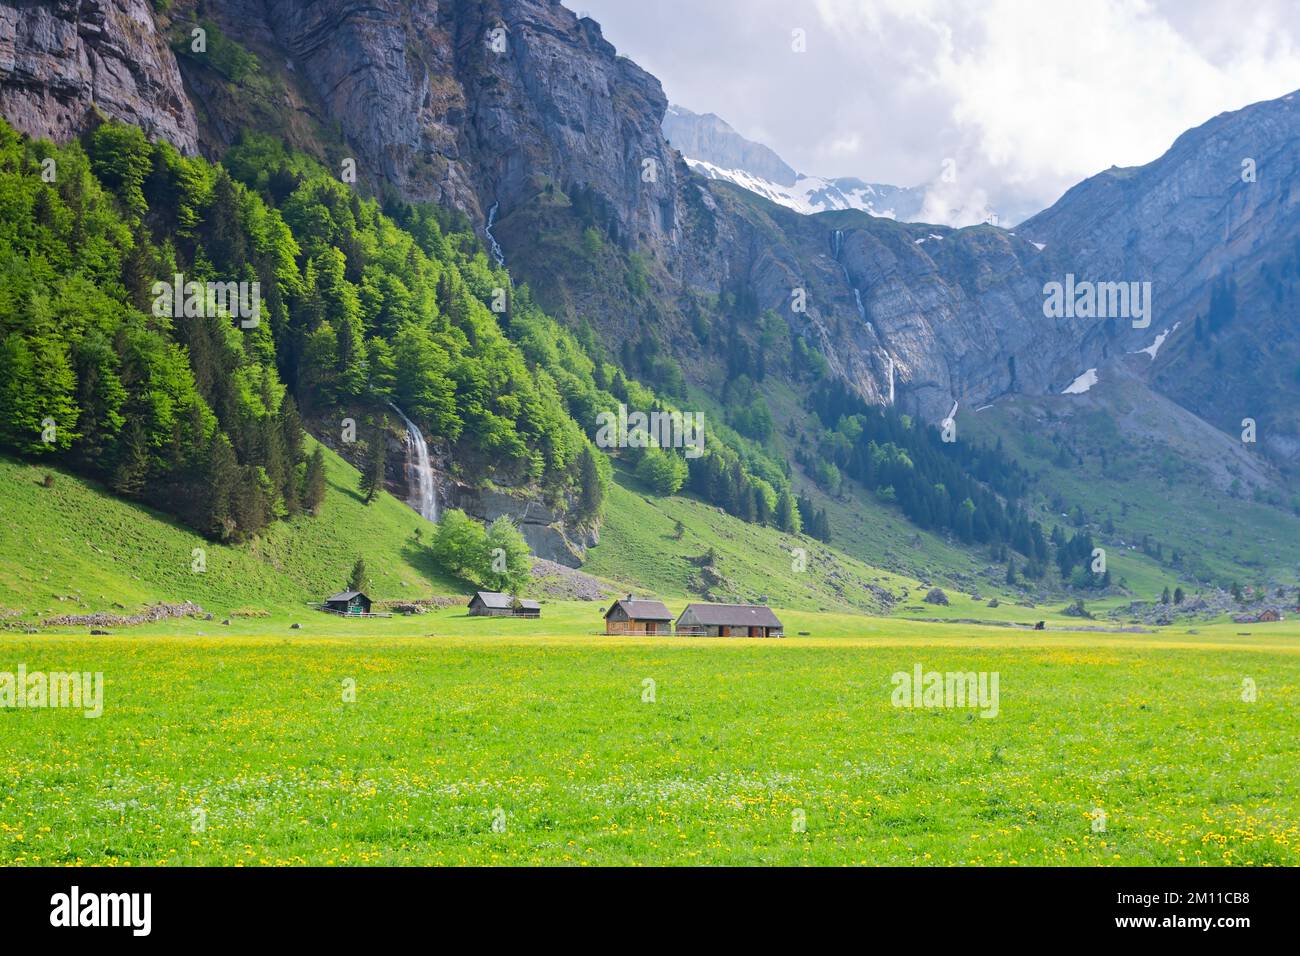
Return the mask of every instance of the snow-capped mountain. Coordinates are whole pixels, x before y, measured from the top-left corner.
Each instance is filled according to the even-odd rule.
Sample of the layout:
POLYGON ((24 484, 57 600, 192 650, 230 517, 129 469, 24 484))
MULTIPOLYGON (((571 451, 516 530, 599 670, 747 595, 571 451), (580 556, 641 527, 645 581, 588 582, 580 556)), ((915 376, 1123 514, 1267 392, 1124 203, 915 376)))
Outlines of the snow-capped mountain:
POLYGON ((911 221, 924 207, 925 190, 866 182, 855 178, 829 179, 797 172, 768 147, 745 138, 715 114, 697 114, 681 106, 670 105, 663 120, 663 130, 668 141, 681 152, 691 168, 707 178, 728 181, 777 203, 805 214, 844 209, 855 209, 879 216, 911 221))
POLYGON ((820 177, 797 174, 794 182, 788 186, 757 176, 745 169, 721 167, 709 161, 682 154, 691 168, 707 178, 728 181, 777 203, 805 214, 844 209, 856 209, 878 216, 911 221, 924 203, 924 192, 913 189, 879 184, 870 184, 851 178, 828 180, 820 177))
POLYGON ((877 216, 905 221, 925 221, 957 226, 994 220, 988 208, 953 208, 940 184, 906 187, 868 182, 854 177, 827 178, 797 172, 768 147, 745 138, 715 114, 697 114, 679 105, 670 105, 662 123, 667 140, 680 151, 692 169, 710 179, 728 181, 779 204, 806 214, 853 208, 877 216))

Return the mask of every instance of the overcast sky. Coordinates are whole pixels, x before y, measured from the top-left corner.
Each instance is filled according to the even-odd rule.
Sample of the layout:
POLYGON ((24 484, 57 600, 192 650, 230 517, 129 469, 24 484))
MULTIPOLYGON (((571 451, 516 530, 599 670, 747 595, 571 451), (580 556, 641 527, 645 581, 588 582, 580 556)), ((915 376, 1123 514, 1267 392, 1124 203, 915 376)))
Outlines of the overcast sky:
POLYGON ((749 139, 765 143, 800 172, 904 185, 930 183, 940 176, 945 158, 956 161, 958 201, 974 207, 983 199, 1012 219, 1052 204, 1070 184, 1113 165, 1137 165, 1156 159, 1180 133, 1222 112, 1300 89, 1300 4, 1295 0, 565 0, 566 6, 597 19, 611 43, 660 79, 671 101, 697 112, 715 112, 749 139), (806 35, 806 53, 791 49, 796 28, 806 35))

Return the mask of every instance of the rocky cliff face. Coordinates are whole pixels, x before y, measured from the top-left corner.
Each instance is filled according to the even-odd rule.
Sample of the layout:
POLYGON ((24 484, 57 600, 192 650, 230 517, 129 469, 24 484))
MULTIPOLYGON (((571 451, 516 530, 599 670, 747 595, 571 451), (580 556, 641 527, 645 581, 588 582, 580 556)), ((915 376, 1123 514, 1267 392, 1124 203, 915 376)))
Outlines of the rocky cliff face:
POLYGON ((1181 136, 1161 159, 1137 169, 1111 169, 1076 186, 1058 204, 1021 225, 1019 232, 1059 250, 1061 264, 1100 278, 1144 278, 1153 282, 1154 314, 1147 343, 1125 338, 1126 349, 1149 346, 1158 334, 1169 333, 1150 359, 1148 380, 1158 390, 1235 437, 1241 432, 1243 418, 1255 419, 1259 444, 1280 461, 1300 462, 1300 336, 1296 336, 1294 315, 1300 303, 1300 165, 1300 93, 1218 116, 1181 136), (1217 307, 1211 302, 1217 286, 1221 294, 1217 307))
POLYGON ((481 3, 400 2, 396 0, 283 0, 262 5, 261 18, 360 155, 360 176, 371 170, 409 196, 453 204, 482 224, 494 204, 500 220, 549 182, 567 188, 576 184, 592 189, 612 212, 623 234, 651 245, 671 244, 676 230, 673 157, 658 128, 667 102, 657 80, 614 52, 595 24, 548 0, 493 0, 481 3))
POLYGON ((150 136, 166 138, 184 152, 194 154, 199 144, 194 110, 185 93, 173 54, 157 29, 148 0, 57 0, 43 3, 3 0, 0 4, 0 112, 13 126, 30 135, 64 142, 81 132, 96 110, 113 119, 139 126, 150 136))
MULTIPOLYGON (((863 395, 938 421, 957 402, 969 409, 1010 393, 1059 393, 1083 372, 1150 348, 1148 383, 1226 431, 1246 415, 1270 422, 1260 442, 1285 460, 1300 457, 1299 347, 1286 320, 1300 300, 1300 216, 1294 143, 1300 138, 1300 106, 1290 97, 1218 118, 1181 138, 1163 159, 1137 170, 1111 170, 1086 182, 1013 232, 986 226, 958 230, 878 219, 851 210, 804 217, 689 171, 660 129, 668 104, 657 80, 617 53, 594 24, 551 0, 275 0, 208 0, 203 12, 293 83, 283 111, 335 129, 358 160, 359 176, 393 184, 405 195, 454 205, 482 225, 493 207, 507 258, 553 308, 589 318, 615 344, 651 325, 697 375, 712 376, 710 357, 684 329, 687 300, 742 288, 761 309, 775 309, 822 351, 833 369, 863 395), (630 307, 621 271, 591 276, 591 263, 562 251, 529 256, 541 243, 528 209, 551 189, 585 200, 616 245, 649 263, 653 296, 630 307), (1152 282, 1151 326, 1137 329, 1127 317, 1049 318, 1043 314, 1044 285, 1071 276, 1091 282, 1152 282), (1216 283, 1236 279, 1235 321, 1198 338, 1194 330, 1216 283), (794 290, 804 290, 806 310, 791 310, 794 290), (1253 181, 1243 179, 1243 161, 1252 161, 1253 181)), ((176 65, 144 0, 26 3, 0 0, 0 111, 26 132, 64 139, 81 129, 92 106, 190 150, 205 145, 176 65)), ((204 134, 227 139, 237 132, 240 116, 221 117, 201 108, 204 134)), ((190 90, 201 105, 218 99, 197 77, 190 90)), ((168 17, 196 16, 194 0, 178 0, 168 17)))
POLYGON ((1140 169, 1110 170, 1075 187, 1056 205, 1011 231, 988 226, 960 229, 888 222, 852 212, 799 216, 752 198, 728 184, 709 181, 727 274, 752 288, 760 308, 774 308, 819 345, 835 372, 872 400, 888 403, 892 368, 894 402, 935 422, 957 402, 970 409, 1009 393, 1058 394, 1089 369, 1104 369, 1134 355, 1145 383, 1234 436, 1247 416, 1259 425, 1259 444, 1280 461, 1300 461, 1300 346, 1291 317, 1300 301, 1300 192, 1295 145, 1300 138, 1300 93, 1220 116, 1181 137, 1161 159, 1140 169), (1150 315, 1145 321, 1129 315, 1046 316, 1044 287, 1071 277, 1081 283, 1150 283, 1150 315), (1211 317, 1215 289, 1232 284, 1231 301, 1211 317), (791 311, 793 289, 807 293, 806 314, 791 311))
POLYGON ((571 568, 581 567, 587 549, 599 543, 599 532, 593 528, 575 529, 567 524, 564 516, 533 498, 492 489, 475 489, 460 485, 451 485, 450 504, 488 524, 501 515, 509 517, 520 531, 534 556, 571 568))

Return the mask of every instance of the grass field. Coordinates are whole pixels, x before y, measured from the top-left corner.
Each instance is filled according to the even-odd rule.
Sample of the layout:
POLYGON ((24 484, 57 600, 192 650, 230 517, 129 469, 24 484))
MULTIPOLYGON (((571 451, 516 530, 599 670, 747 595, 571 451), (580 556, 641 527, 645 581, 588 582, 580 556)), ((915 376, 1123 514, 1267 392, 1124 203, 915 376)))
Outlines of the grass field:
POLYGON ((281 631, 280 622, 240 622, 234 634, 198 637, 191 621, 128 637, 10 636, 0 639, 0 669, 103 671, 104 716, 90 720, 71 710, 0 710, 0 863, 9 864, 863 864, 1300 864, 1300 631, 1294 623, 1246 628, 1218 625, 1146 635, 1034 632, 792 612, 786 626, 812 635, 778 640, 627 639, 593 636, 590 605, 550 605, 542 621, 475 620, 450 610, 416 619, 358 622, 308 619, 309 632, 281 631), (926 669, 998 672, 998 716, 985 719, 969 708, 908 709, 891 706, 891 674, 926 669), (1259 687, 1255 703, 1241 699, 1246 677, 1259 687), (343 700, 346 680, 355 681, 355 702, 343 700), (1096 810, 1105 813, 1105 830, 1093 832, 1096 810))
MULTIPOLYGON (((219 546, 73 476, 0 458, 0 637, 0 702, 6 672, 103 672, 103 716, 88 720, 80 710, 0 707, 0 864, 389 864, 1300 864, 1300 624, 1203 624, 1137 633, 1089 632, 1061 613, 1065 598, 1032 608, 1003 598, 998 609, 950 587, 947 608, 923 603, 924 586, 808 540, 744 524, 692 499, 648 497, 625 475, 611 493, 609 519, 585 569, 611 582, 657 592, 675 613, 691 598, 698 556, 713 546, 726 587, 749 601, 765 595, 786 623, 786 640, 602 637, 602 603, 545 600, 540 621, 470 618, 459 605, 416 616, 357 621, 310 611, 304 602, 340 586, 358 553, 366 558, 378 599, 466 593, 466 585, 443 576, 428 556, 429 524, 389 496, 363 506, 352 468, 328 454, 330 487, 320 519, 294 519, 246 546, 219 546), (922 669, 998 674, 997 716, 966 708, 895 708, 891 675, 922 669), (157 600, 197 600, 215 620, 172 620, 91 637, 86 626, 23 630, 50 615, 139 608, 157 600), (1048 622, 1045 632, 951 622, 1048 622), (879 587, 900 600, 889 617, 863 615, 881 604, 879 587), (807 549, 808 571, 791 570, 794 547, 807 549), (192 572, 192 548, 206 549, 206 572, 192 572), (1246 680, 1258 687, 1257 700, 1242 700, 1246 680)), ((925 537, 922 557, 941 545, 925 537)), ((905 549, 902 537, 876 546, 905 549)))
POLYGON ((133 611, 147 603, 191 600, 221 615, 244 607, 286 608, 343 588, 356 557, 365 555, 377 598, 413 598, 463 590, 431 561, 425 546, 435 527, 388 494, 366 507, 356 490, 357 472, 327 448, 327 496, 319 518, 300 517, 273 525, 264 537, 243 546, 229 546, 211 542, 160 513, 110 495, 100 487, 65 471, 27 464, 0 455, 0 607, 19 612, 23 621, 126 607, 133 611), (194 573, 194 548, 204 549, 204 572, 194 573), (52 487, 42 485, 46 474, 54 477, 52 487))

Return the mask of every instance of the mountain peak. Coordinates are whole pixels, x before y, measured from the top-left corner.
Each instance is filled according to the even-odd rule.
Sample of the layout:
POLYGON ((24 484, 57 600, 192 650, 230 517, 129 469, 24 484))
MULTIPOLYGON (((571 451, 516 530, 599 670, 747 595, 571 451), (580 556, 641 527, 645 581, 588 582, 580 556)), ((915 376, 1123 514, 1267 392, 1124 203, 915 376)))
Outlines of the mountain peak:
POLYGON ((784 187, 793 187, 799 178, 798 173, 768 147, 745 138, 726 122, 713 113, 697 114, 681 106, 670 105, 663 122, 663 131, 669 142, 687 158, 706 162, 720 169, 738 170, 784 187))

